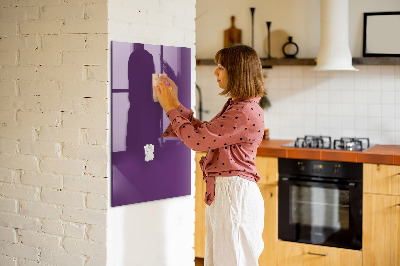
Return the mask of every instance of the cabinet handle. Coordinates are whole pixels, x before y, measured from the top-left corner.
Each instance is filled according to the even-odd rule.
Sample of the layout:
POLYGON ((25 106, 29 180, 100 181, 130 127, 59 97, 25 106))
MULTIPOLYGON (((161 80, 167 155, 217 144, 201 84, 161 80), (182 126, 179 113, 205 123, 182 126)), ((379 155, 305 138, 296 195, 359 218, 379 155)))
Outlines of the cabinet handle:
POLYGON ((318 253, 308 252, 308 254, 313 255, 324 256, 328 256, 328 254, 322 254, 318 253))

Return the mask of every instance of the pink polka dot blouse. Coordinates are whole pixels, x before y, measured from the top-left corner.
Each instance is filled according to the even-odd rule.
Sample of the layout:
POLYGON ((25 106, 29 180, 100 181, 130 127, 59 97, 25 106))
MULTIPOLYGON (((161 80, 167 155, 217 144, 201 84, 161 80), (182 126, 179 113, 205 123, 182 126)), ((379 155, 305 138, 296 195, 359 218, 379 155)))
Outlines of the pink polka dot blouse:
POLYGON ((246 99, 235 99, 229 98, 221 111, 212 120, 203 122, 193 117, 193 111, 185 108, 182 104, 176 109, 172 109, 166 113, 170 121, 170 124, 164 133, 162 137, 178 137, 186 146, 195 151, 207 151, 207 154, 201 158, 200 165, 206 185, 205 203, 209 205, 213 202, 215 194, 214 187, 215 176, 238 176, 257 183, 260 178, 255 165, 254 160, 256 156, 257 149, 262 141, 265 127, 263 110, 258 104, 260 97, 255 97, 246 99))

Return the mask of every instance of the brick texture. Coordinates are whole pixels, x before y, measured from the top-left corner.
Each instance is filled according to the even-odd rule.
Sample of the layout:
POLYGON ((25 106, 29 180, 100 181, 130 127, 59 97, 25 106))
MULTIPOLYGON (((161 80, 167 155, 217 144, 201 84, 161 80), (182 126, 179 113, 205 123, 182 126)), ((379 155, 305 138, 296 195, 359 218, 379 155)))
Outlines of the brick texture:
POLYGON ((1 0, 0 5, 0 211, 0 265, 89 265, 95 262, 99 265, 106 265, 106 248, 105 244, 108 183, 105 170, 107 159, 107 137, 108 21, 107 0, 81 0, 77 1, 53 0, 1 0), (87 230, 91 225, 96 225, 87 236, 87 230), (102 259, 90 258, 101 254, 102 259))

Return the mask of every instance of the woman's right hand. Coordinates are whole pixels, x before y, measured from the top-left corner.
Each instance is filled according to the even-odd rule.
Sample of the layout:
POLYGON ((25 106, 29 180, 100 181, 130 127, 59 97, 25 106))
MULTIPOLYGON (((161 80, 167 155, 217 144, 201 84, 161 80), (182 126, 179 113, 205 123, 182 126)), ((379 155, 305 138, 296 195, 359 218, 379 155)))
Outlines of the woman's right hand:
POLYGON ((175 108, 179 107, 180 103, 178 99, 178 88, 176 84, 169 78, 164 76, 161 77, 162 82, 168 82, 170 84, 171 88, 171 99, 175 108))

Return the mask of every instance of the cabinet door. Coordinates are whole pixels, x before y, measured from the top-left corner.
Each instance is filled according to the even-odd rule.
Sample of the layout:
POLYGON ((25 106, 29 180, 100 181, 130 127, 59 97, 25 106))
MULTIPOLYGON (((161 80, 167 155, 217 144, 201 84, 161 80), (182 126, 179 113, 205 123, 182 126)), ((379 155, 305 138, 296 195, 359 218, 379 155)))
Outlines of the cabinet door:
POLYGON ((259 266, 267 266, 276 265, 276 260, 275 256, 276 252, 277 234, 277 221, 278 187, 274 186, 258 185, 262 194, 264 201, 264 207, 265 211, 264 220, 264 228, 263 233, 264 249, 259 259, 259 266))
POLYGON ((363 164, 363 187, 364 193, 374 193, 392 195, 400 195, 400 166, 393 165, 373 164, 363 164))
POLYGON ((363 265, 374 265, 379 266, 381 265, 400 266, 400 196, 395 196, 371 194, 364 194, 363 199, 363 265))
POLYGON ((257 171, 261 177, 259 181, 258 180, 258 184, 269 185, 277 185, 278 181, 278 158, 260 156, 256 156, 255 161, 257 171))
POLYGON ((283 241, 278 241, 277 250, 277 265, 280 266, 347 266, 362 266, 362 252, 355 250, 337 248, 306 244, 283 241))
POLYGON ((205 183, 203 180, 203 174, 200 168, 199 163, 201 157, 206 155, 206 153, 197 152, 195 156, 195 162, 196 168, 195 176, 196 174, 195 187, 196 191, 195 192, 195 257, 204 258, 205 254, 205 208, 204 197, 206 189, 205 187, 205 183))

